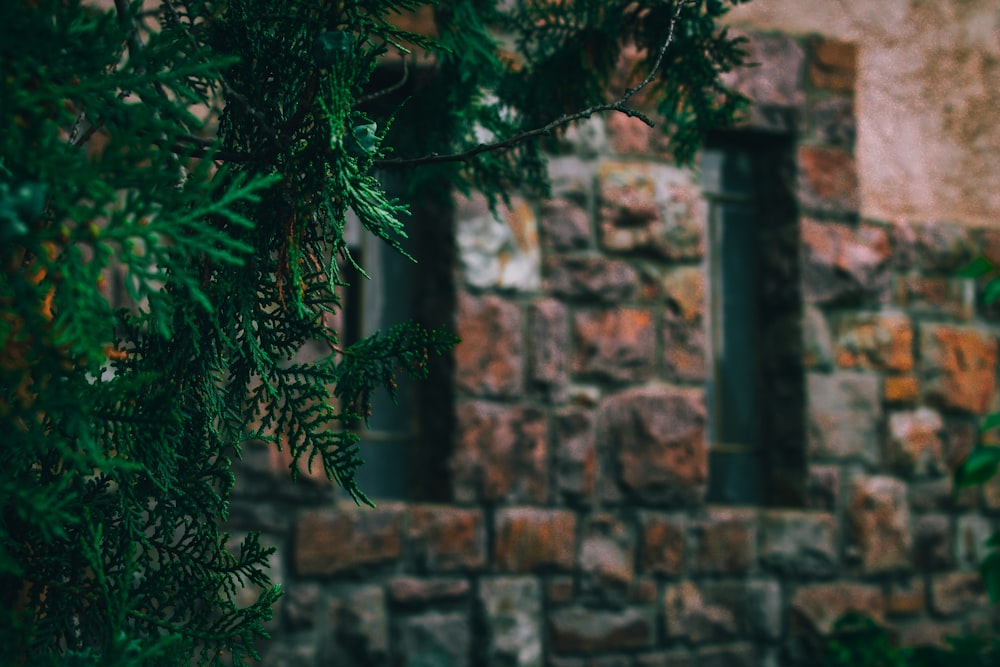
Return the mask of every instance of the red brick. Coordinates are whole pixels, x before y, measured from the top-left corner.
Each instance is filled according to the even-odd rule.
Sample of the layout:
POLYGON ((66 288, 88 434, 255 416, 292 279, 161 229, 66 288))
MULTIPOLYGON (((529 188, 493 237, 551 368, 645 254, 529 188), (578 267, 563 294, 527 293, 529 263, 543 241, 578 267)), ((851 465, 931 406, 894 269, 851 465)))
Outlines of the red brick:
POLYGON ((901 313, 858 313, 841 318, 838 323, 835 349, 837 365, 843 368, 864 368, 877 370, 903 372, 911 370, 914 366, 913 345, 913 331, 909 318, 901 313))
POLYGON ((452 480, 455 499, 460 502, 545 502, 548 494, 546 461, 548 456, 546 419, 542 410, 533 406, 497 404, 483 401, 464 401, 456 407, 456 449, 451 460, 452 480))
POLYGON ((797 159, 799 174, 799 184, 798 193, 801 205, 808 208, 834 212, 855 212, 858 208, 858 180, 854 158, 849 152, 840 149, 803 145, 798 148, 797 159))
POLYGON ((639 567, 644 572, 674 576, 682 575, 685 570, 686 539, 684 518, 660 513, 642 512, 639 516, 641 535, 639 550, 639 567))
POLYGON ((602 421, 606 429, 608 449, 617 454, 621 482, 625 490, 645 503, 673 506, 690 506, 699 504, 703 498, 708 472, 708 450, 705 437, 706 413, 701 391, 655 387, 629 390, 606 398, 601 407, 602 421))
POLYGON ((486 540, 484 520, 482 510, 458 508, 444 505, 416 505, 410 508, 410 519, 407 536, 410 551, 418 567, 431 572, 480 569, 486 565, 486 540))
POLYGON ((456 382, 461 389, 478 396, 516 396, 522 392, 523 380, 522 361, 521 314, 516 304, 499 297, 490 295, 478 297, 463 292, 459 297, 458 314, 458 334, 462 341, 455 349, 456 371, 456 382))
POLYGON ((920 342, 925 395, 929 400, 942 407, 981 415, 991 411, 996 397, 998 345, 995 335, 973 329, 939 325, 926 325, 921 328, 920 342))
POLYGON ((529 572, 552 569, 568 571, 574 568, 576 549, 576 518, 574 513, 564 510, 519 507, 499 509, 495 517, 495 534, 494 563, 497 570, 512 572, 529 572))
POLYGON ((699 574, 742 574, 748 572, 754 565, 757 555, 757 523, 755 514, 751 511, 737 510, 715 510, 710 513, 708 518, 696 524, 697 539, 692 560, 692 568, 699 574))
POLYGON ((885 603, 880 586, 843 582, 800 586, 795 592, 789 604, 790 628, 794 632, 804 630, 824 637, 830 635, 837 620, 850 611, 866 614, 881 622, 884 618, 885 603))
POLYGON ((647 309, 620 308, 593 312, 578 312, 573 320, 577 345, 572 364, 574 373, 616 381, 635 381, 650 378, 654 370, 655 356, 655 327, 652 313, 647 309))
POLYGON ((388 563, 398 560, 402 552, 402 531, 405 508, 400 504, 382 504, 378 508, 358 507, 352 504, 342 503, 335 508, 309 511, 302 514, 295 524, 295 537, 294 560, 296 572, 302 576, 329 576, 369 565, 388 563))

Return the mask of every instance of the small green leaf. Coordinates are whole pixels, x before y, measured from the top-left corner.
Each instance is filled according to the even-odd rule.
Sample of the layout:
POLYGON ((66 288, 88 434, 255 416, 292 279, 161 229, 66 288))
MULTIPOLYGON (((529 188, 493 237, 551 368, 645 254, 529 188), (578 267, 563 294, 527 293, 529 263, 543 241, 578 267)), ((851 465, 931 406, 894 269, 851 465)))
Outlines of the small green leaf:
POLYGON ((980 426, 980 431, 984 432, 995 428, 1000 427, 1000 412, 992 413, 986 416, 980 426))
POLYGON ((1000 461, 1000 447, 989 446, 975 448, 955 471, 955 484, 959 487, 966 487, 984 483, 995 475, 1000 461))
POLYGON ((1000 299, 1000 278, 992 278, 986 285, 983 294, 983 299, 985 303, 990 304, 1000 299))
POLYGON ((979 569, 991 602, 995 603, 1000 601, 1000 553, 993 551, 981 563, 979 569))
POLYGON ((959 270, 958 276, 964 278, 977 278, 986 274, 994 272, 996 267, 988 260, 982 256, 978 256, 968 264, 959 270))

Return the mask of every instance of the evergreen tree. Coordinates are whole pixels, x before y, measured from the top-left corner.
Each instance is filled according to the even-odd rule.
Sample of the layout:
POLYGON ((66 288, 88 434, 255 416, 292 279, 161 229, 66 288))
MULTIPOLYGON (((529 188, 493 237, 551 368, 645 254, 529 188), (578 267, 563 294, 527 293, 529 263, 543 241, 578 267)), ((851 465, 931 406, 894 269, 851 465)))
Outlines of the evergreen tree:
POLYGON ((233 483, 232 462, 248 439, 265 439, 291 451, 293 476, 300 465, 319 466, 359 502, 369 502, 353 478, 360 461, 356 435, 344 426, 367 416, 374 389, 394 386, 396 373, 424 374, 427 356, 454 345, 453 335, 405 324, 344 347, 326 323, 339 306, 340 267, 353 261, 344 238, 345 215, 352 209, 364 228, 401 252, 407 206, 385 194, 377 171, 403 168, 415 189, 483 190, 494 204, 514 189, 544 191, 544 142, 574 121, 605 111, 646 118, 631 105, 637 89, 608 92, 608 82, 626 42, 645 48, 641 88, 656 105, 679 161, 689 163, 706 131, 731 122, 745 100, 723 87, 718 76, 741 62, 740 44, 715 25, 733 0, 443 1, 434 5, 435 35, 414 34, 397 28, 399 13, 419 9, 419 0, 114 0, 113 4, 74 0, 6 0, 0 4, 0 376, 0 604, 0 664, 134 665, 238 664, 255 657, 253 646, 279 592, 264 573, 269 552, 252 533, 233 554, 219 528, 233 483), (396 65, 409 49, 433 55, 404 104, 384 103, 415 69, 396 65), (308 341, 324 342, 329 354, 315 363, 297 364, 292 358, 308 341), (107 283, 110 270, 120 271, 130 307, 109 303, 107 283), (235 602, 237 588, 250 583, 265 590, 257 603, 242 609, 235 602), (387 89, 373 90, 373 75, 393 65, 401 77, 387 89))

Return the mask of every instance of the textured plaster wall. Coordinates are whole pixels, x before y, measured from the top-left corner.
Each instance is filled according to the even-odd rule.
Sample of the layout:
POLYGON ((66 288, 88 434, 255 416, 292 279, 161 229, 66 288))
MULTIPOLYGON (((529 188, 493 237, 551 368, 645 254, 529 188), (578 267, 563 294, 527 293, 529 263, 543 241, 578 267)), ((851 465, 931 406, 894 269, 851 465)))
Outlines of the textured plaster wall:
POLYGON ((755 0, 732 11, 729 22, 747 30, 805 34, 812 33, 856 43, 859 56, 856 96, 858 127, 856 151, 859 172, 862 216, 883 220, 904 221, 951 221, 967 224, 1000 226, 1000 0, 755 0))

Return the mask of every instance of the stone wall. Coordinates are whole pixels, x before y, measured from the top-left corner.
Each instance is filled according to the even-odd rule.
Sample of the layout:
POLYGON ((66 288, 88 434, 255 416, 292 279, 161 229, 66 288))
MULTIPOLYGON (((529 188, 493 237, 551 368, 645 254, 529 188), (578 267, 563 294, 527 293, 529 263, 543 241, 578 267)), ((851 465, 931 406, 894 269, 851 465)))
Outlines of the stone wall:
POLYGON ((286 590, 271 626, 275 639, 265 646, 265 665, 651 667, 817 664, 811 657, 841 613, 857 608, 887 622, 903 643, 938 641, 946 634, 978 628, 992 620, 975 568, 1000 511, 1000 485, 955 493, 949 472, 979 439, 977 421, 996 406, 997 313, 978 304, 977 286, 954 275, 977 252, 1000 261, 1000 232, 934 221, 904 222, 859 217, 859 180, 855 164, 855 50, 843 42, 764 35, 751 44, 762 66, 740 73, 735 82, 758 100, 750 126, 793 137, 799 214, 805 421, 806 501, 795 507, 725 507, 705 502, 710 471, 705 386, 711 365, 706 320, 712 289, 706 278, 706 208, 697 173, 672 166, 654 132, 621 116, 596 121, 571 133, 551 167, 555 197, 546 203, 516 200, 495 220, 476 198, 456 203, 458 261, 456 382, 455 431, 448 481, 452 503, 382 502, 377 509, 353 507, 317 481, 287 485, 280 455, 264 448, 249 448, 232 507, 232 530, 260 529, 281 549, 273 571, 286 590))

